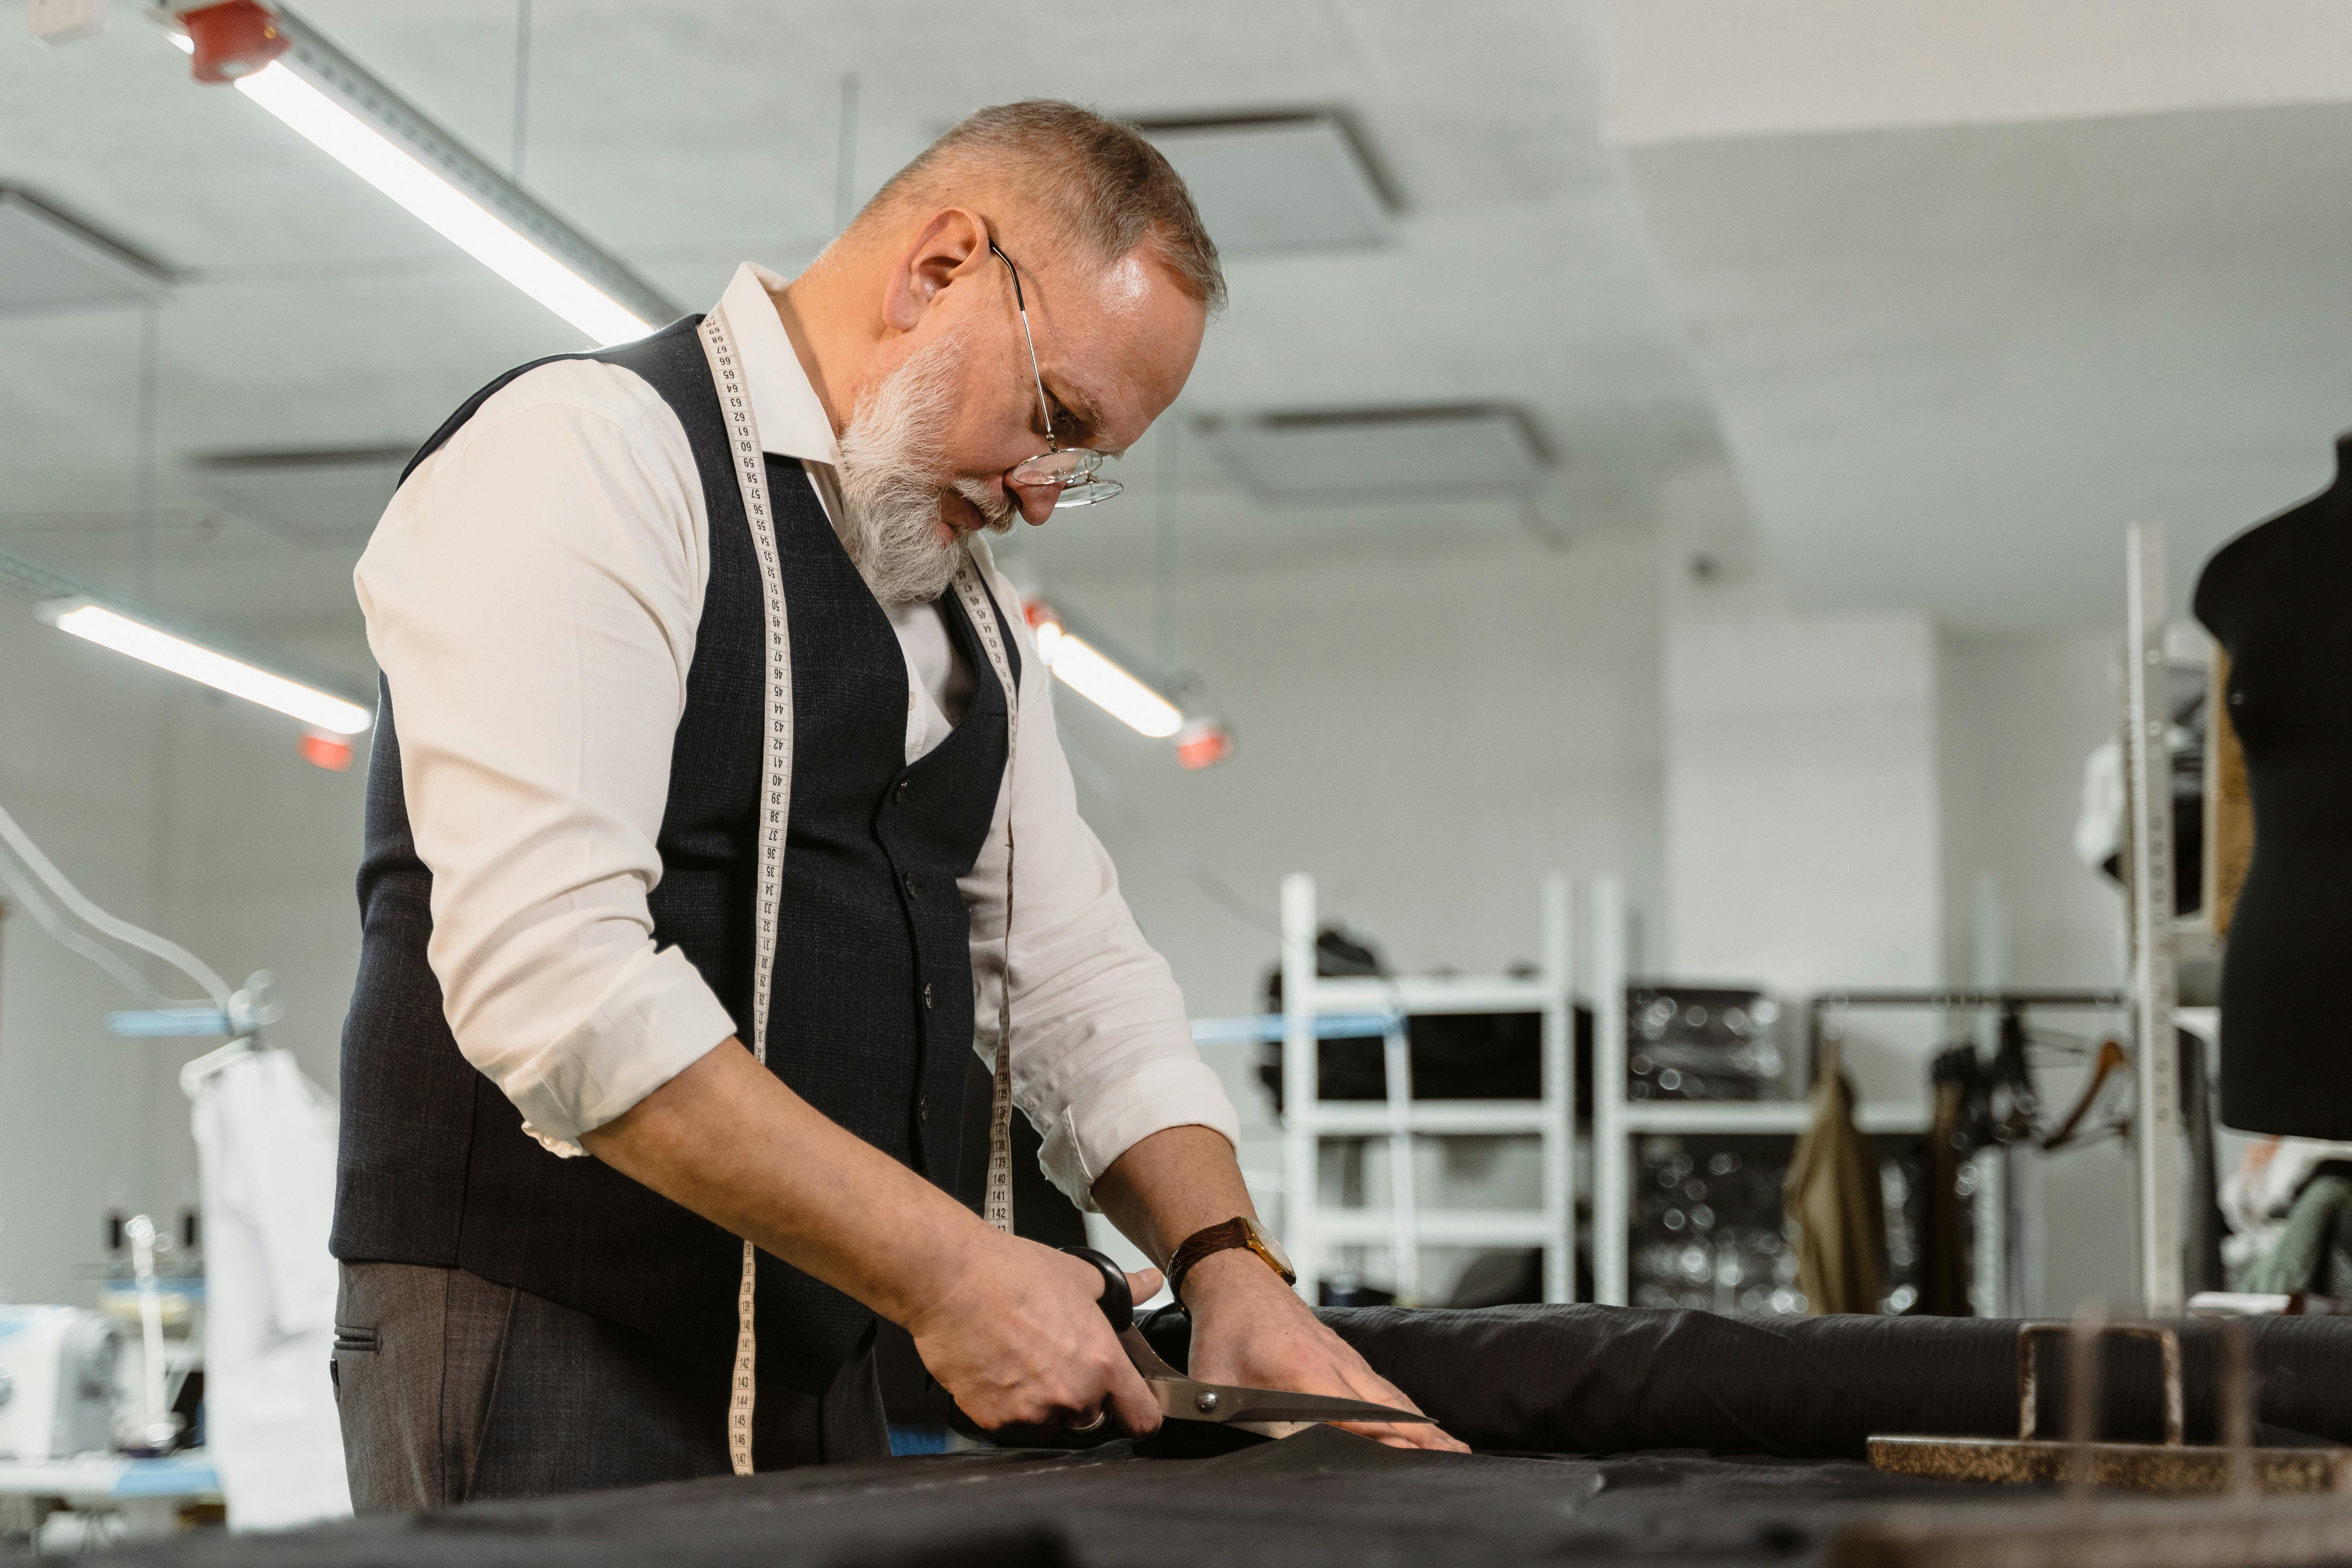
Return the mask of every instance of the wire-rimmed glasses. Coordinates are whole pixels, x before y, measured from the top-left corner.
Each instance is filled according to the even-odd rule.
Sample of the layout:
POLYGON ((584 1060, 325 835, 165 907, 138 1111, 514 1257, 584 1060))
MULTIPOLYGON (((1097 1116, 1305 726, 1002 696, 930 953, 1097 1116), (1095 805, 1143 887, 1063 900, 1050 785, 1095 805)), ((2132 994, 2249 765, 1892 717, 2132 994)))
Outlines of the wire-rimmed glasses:
POLYGON ((1016 310, 1022 323, 1049 449, 1015 466, 1009 475, 1010 482, 1026 488, 1052 488, 1059 490, 1054 503, 1056 509, 1100 504, 1124 492, 1121 482, 1097 476, 1105 454, 1089 448, 1062 448, 1055 436, 1050 404, 1044 387, 1017 267, 992 238, 989 249, 1007 267, 1015 292, 1016 310))

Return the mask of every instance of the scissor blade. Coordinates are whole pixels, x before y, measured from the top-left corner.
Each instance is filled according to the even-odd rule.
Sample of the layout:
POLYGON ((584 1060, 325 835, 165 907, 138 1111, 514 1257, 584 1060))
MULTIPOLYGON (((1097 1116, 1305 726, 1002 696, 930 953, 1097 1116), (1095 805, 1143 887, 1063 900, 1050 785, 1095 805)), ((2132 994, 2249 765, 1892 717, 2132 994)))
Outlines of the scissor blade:
POLYGON ((1205 1383, 1181 1378, 1146 1377, 1167 1419, 1215 1423, 1317 1422, 1425 1423, 1434 1418, 1422 1414, 1350 1399, 1205 1383))

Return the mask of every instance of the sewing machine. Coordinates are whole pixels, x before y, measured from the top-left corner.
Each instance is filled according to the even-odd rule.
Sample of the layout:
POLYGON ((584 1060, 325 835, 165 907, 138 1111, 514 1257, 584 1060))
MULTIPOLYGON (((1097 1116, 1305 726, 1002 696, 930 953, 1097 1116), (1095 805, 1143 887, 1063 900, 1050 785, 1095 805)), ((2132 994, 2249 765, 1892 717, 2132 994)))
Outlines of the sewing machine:
POLYGON ((112 1405, 119 1340, 115 1324, 102 1314, 65 1306, 0 1306, 0 1460, 39 1461, 92 1452, 112 1453, 112 1405))

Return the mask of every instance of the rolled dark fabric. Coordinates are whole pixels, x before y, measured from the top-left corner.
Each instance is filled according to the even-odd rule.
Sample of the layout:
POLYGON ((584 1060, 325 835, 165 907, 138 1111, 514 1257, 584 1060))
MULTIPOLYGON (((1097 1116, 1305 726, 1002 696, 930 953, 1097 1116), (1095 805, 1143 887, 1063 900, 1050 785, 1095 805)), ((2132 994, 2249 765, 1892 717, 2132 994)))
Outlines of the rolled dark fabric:
MULTIPOLYGON (((2016 1321, 1848 1316, 1780 1320, 1738 1319, 1696 1311, 1552 1305, 1462 1310, 1327 1309, 1321 1319, 1453 1435, 1482 1450, 1591 1455, 1676 1448, 1797 1457, 1861 1457, 1872 1435, 2016 1436, 2019 1426, 2016 1321)), ((2249 1319, 2263 1441, 2352 1441, 2352 1318, 2249 1319)), ((2159 1355, 2153 1342, 2111 1336, 2103 1343, 2101 1435, 2121 1440, 2160 1440, 2163 1405, 2159 1355)), ((2221 1324, 2194 1319, 2173 1325, 2181 1338, 2188 1440, 2216 1441, 2223 1352, 2221 1324)), ((2037 1426, 2042 1436, 2067 1435, 2067 1340, 2052 1335, 2040 1348, 2037 1426)), ((1181 1366, 1190 1331, 1182 1315, 1163 1310, 1146 1325, 1156 1347, 1181 1366)))

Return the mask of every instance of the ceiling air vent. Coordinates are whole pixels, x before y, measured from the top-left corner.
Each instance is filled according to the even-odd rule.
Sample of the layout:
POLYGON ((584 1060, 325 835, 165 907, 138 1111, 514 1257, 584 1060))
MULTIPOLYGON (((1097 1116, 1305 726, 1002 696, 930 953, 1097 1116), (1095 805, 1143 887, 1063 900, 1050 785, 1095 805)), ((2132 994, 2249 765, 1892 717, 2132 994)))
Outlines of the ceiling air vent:
POLYGON ((415 447, 403 447, 343 450, 220 454, 196 459, 191 478, 192 487, 206 500, 242 519, 296 542, 341 545, 358 542, 369 534, 383 510, 415 447))
POLYGON ((1309 112, 1145 121, 1139 126, 1183 176, 1213 239, 1224 253, 1363 247, 1387 239, 1393 204, 1346 121, 1332 113, 1309 112))
POLYGON ((1507 405, 1477 405, 1270 414, 1235 420, 1204 419, 1197 426, 1234 479, 1262 500, 1301 502, 1349 500, 1420 499, 1434 495, 1530 495, 1540 486, 1548 465, 1545 453, 1524 413, 1507 405))
POLYGON ((142 303, 159 298, 170 286, 170 277, 162 267, 20 192, 0 186, 0 315, 87 307, 142 303))

